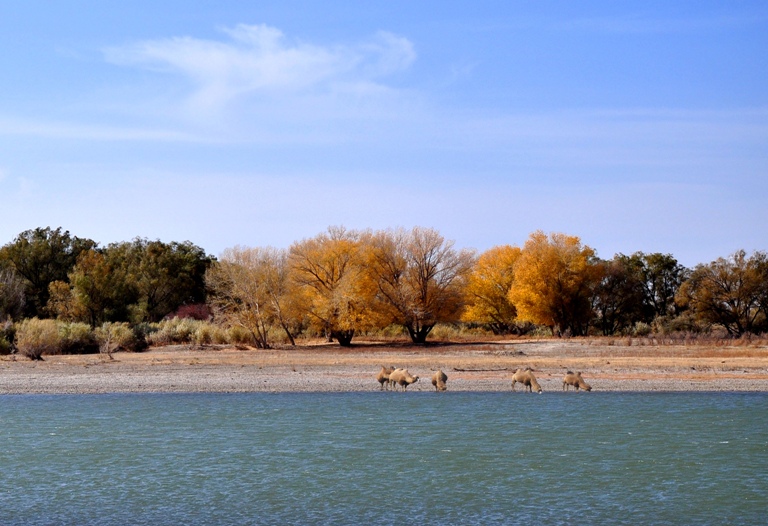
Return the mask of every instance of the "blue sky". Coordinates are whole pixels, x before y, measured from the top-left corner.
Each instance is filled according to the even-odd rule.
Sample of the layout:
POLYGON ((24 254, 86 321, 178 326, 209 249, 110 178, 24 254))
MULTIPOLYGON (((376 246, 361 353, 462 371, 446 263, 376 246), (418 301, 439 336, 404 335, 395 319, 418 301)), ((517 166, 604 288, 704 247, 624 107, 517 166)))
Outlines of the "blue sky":
POLYGON ((231 1, 56 1, 3 2, 0 12, 0 245, 27 229, 51 225, 105 244, 140 237, 170 241, 189 240, 215 255, 233 245, 284 247, 338 224, 349 228, 434 227, 458 246, 483 250, 502 243, 522 245, 533 230, 577 235, 603 258, 639 251, 671 253, 688 267, 744 250, 768 250, 768 3, 757 1, 524 2, 520 1, 253 2, 231 1))

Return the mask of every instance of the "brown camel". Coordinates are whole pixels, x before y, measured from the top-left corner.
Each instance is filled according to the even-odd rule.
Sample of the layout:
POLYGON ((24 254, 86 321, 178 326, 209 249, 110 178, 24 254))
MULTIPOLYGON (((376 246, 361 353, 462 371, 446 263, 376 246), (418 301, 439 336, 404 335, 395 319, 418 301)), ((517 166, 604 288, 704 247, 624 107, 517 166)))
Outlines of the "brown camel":
POLYGON ((519 382, 524 385, 524 390, 531 392, 535 391, 541 394, 542 389, 538 383, 530 367, 525 368, 527 369, 522 369, 518 368, 512 376, 512 390, 515 390, 515 384, 519 382))
POLYGON ((418 381, 420 377, 416 376, 412 376, 406 369, 397 368, 390 374, 389 379, 390 383, 394 385, 396 390, 398 385, 402 387, 404 392, 408 386, 418 381))
POLYGON ((570 386, 574 386, 577 392, 580 388, 586 391, 591 391, 591 386, 585 382, 581 375, 581 372, 574 373, 571 371, 567 371, 567 372, 563 379, 563 390, 569 390, 570 386))
POLYGON ((435 387, 436 391, 444 391, 447 389, 446 384, 448 378, 446 374, 442 370, 438 369, 434 374, 432 378, 432 385, 435 387))
POLYGON ((380 385, 380 389, 385 389, 385 385, 388 390, 390 384, 390 374, 396 369, 393 367, 386 367, 382 366, 381 370, 378 374, 376 378, 380 385))

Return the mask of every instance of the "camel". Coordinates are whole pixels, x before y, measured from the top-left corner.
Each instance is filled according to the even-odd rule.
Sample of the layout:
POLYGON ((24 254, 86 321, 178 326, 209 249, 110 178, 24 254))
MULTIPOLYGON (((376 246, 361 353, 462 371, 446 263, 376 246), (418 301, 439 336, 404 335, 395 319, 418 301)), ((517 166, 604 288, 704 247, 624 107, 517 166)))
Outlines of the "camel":
POLYGON ((396 369, 393 367, 386 367, 382 366, 381 370, 378 374, 376 378, 380 385, 380 389, 389 388, 390 384, 390 374, 396 369))
POLYGON ((541 393, 542 389, 538 383, 530 367, 525 368, 527 369, 522 369, 518 368, 512 376, 512 390, 515 390, 515 384, 520 382, 529 393, 536 389, 536 392, 541 393))
POLYGON ((412 376, 407 369, 398 368, 393 371, 389 376, 389 380, 396 390, 398 385, 402 387, 405 392, 408 386, 418 381, 420 377, 416 376, 412 376))
POLYGON ((591 386, 585 382, 581 375, 581 372, 574 373, 571 371, 567 371, 567 372, 563 379, 563 390, 569 390, 570 386, 574 386, 576 391, 580 389, 587 391, 591 391, 591 386))
POLYGON ((444 391, 447 389, 446 384, 447 380, 447 376, 442 370, 438 369, 434 374, 432 378, 432 384, 438 392, 440 391, 444 391))

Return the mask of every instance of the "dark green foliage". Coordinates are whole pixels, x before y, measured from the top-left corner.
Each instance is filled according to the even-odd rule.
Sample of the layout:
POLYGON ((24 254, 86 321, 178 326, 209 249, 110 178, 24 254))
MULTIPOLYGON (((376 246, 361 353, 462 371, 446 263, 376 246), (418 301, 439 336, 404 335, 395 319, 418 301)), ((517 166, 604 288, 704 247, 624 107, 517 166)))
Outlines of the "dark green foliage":
POLYGON ((642 283, 644 290, 644 321, 650 323, 656 318, 679 314, 680 310, 675 301, 676 294, 684 281, 689 277, 690 271, 679 263, 672 255, 657 253, 645 254, 641 252, 637 252, 630 257, 631 262, 638 267, 642 277, 642 283))
POLYGON ((604 335, 612 335, 629 329, 635 322, 643 319, 643 312, 645 295, 644 291, 642 269, 633 259, 622 255, 617 255, 612 261, 600 262, 603 268, 602 279, 595 289, 594 294, 594 308, 596 316, 596 325, 604 335))
POLYGON ((95 248, 96 244, 93 240, 71 236, 68 231, 62 231, 60 227, 55 230, 48 227, 22 232, 15 240, 0 249, 0 260, 9 264, 25 281, 26 304, 24 310, 24 317, 46 316, 45 310, 49 297, 49 284, 55 281, 66 281, 77 261, 78 256, 84 251, 95 248))
POLYGON ((22 316, 26 302, 25 283, 22 277, 9 265, 7 269, 0 267, 0 323, 9 320, 19 319, 22 316))
POLYGON ((177 242, 167 243, 136 238, 133 242, 110 245, 106 251, 108 258, 116 262, 120 260, 120 271, 125 281, 126 295, 132 296, 131 317, 134 322, 150 321, 157 322, 183 305, 205 303, 205 273, 213 261, 212 257, 205 254, 204 250, 189 242, 177 242))

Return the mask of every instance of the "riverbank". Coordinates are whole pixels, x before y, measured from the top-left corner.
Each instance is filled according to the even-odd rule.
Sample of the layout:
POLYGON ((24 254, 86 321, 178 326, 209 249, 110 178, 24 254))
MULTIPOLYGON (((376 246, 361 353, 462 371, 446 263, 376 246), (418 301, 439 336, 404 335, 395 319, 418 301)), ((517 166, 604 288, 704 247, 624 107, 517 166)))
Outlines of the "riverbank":
POLYGON ((594 391, 768 391, 768 345, 698 345, 670 344, 658 345, 618 340, 602 341, 572 339, 568 340, 522 340, 470 343, 433 344, 425 346, 371 342, 343 348, 330 344, 317 344, 270 350, 241 349, 213 346, 198 348, 183 346, 157 347, 141 353, 115 353, 112 359, 99 355, 46 356, 44 361, 31 361, 22 357, 0 356, 0 394, 58 394, 156 392, 325 392, 378 391, 380 386, 375 378, 382 365, 404 367, 421 379, 407 391, 434 391, 430 381, 432 372, 439 368, 448 374, 448 391, 511 391, 511 376, 517 367, 531 367, 545 392, 562 391, 562 376, 568 370, 581 372, 594 391))

